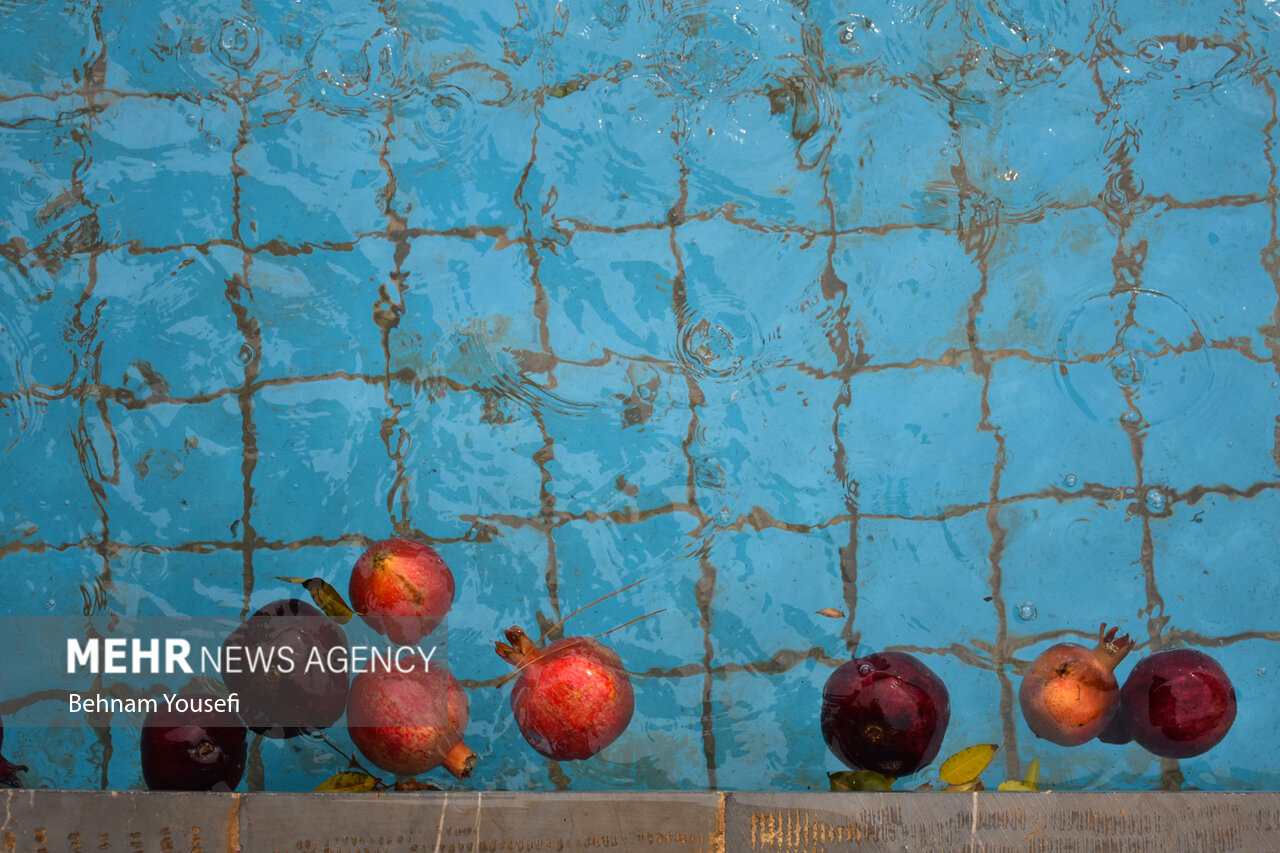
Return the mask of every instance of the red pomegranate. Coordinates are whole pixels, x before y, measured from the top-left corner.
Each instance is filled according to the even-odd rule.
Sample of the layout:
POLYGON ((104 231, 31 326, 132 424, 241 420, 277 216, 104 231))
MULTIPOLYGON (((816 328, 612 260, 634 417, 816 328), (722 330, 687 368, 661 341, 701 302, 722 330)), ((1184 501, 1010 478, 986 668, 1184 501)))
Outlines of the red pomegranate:
POLYGON ((1233 685, 1221 665, 1207 654, 1193 649, 1179 649, 1161 652, 1144 659, 1136 665, 1121 690, 1121 716, 1125 719, 1135 741, 1154 755, 1182 759, 1200 755, 1219 743, 1226 735, 1236 718, 1237 702, 1233 685))
POLYGON ((1134 646, 1127 635, 1116 640, 1117 628, 1108 631, 1104 622, 1099 633, 1099 644, 1091 650, 1077 644, 1063 643, 1052 646, 1037 657, 1024 677, 1018 694, 1021 710, 1029 727, 1037 736, 1062 746, 1081 745, 1103 732, 1116 714, 1120 699, 1119 687, 1113 671, 1134 646))
POLYGON ((402 776, 416 776, 441 765, 457 778, 468 777, 478 757, 462 740, 469 718, 469 700, 450 670, 438 664, 427 664, 421 658, 407 659, 384 666, 382 661, 356 677, 352 684, 347 709, 347 724, 352 741, 367 759, 381 769, 402 776))
POLYGON ((349 584, 350 605, 371 628, 401 646, 415 646, 442 622, 453 602, 456 587, 452 573, 436 551, 428 545, 405 538, 394 538, 373 543, 355 563, 349 584))
POLYGON ((584 637, 564 638, 540 650, 518 626, 504 632, 509 643, 496 642, 496 652, 505 660, 517 667, 518 677, 511 696, 511 705, 517 724, 528 743, 542 755, 557 760, 588 759, 618 738, 630 722, 634 711, 634 695, 629 677, 616 653, 598 641, 584 637))

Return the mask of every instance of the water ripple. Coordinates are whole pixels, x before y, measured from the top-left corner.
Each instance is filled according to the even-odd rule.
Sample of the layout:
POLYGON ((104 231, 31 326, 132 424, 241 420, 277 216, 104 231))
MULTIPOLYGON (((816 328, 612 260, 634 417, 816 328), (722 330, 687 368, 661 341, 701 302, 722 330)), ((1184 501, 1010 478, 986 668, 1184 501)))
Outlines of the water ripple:
POLYGON ((406 57, 408 37, 396 28, 381 22, 358 19, 348 19, 330 25, 321 32, 307 52, 305 86, 308 95, 323 111, 341 115, 358 114, 405 94, 410 89, 411 77, 406 57))
POLYGON ((672 92, 691 98, 714 98, 727 99, 754 87, 757 82, 755 71, 761 56, 760 37, 752 26, 739 18, 739 14, 725 14, 715 10, 703 10, 678 16, 668 22, 659 38, 655 55, 657 73, 670 87, 672 92))

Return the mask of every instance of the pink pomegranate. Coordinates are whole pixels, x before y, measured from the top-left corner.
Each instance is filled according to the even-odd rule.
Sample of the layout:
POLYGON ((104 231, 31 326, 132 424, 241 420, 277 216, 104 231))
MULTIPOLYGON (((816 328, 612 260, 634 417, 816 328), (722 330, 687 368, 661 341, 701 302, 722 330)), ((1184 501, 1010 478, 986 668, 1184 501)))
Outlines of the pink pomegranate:
POLYGON ((454 576, 436 551, 429 546, 406 538, 393 538, 375 543, 366 550, 356 563, 349 582, 349 597, 351 606, 369 626, 398 645, 411 646, 418 643, 441 623, 453 603, 455 588, 454 576))
POLYGON ((347 710, 347 724, 352 741, 363 755, 380 769, 402 776, 416 776, 441 765, 458 779, 468 776, 478 758, 463 742, 462 737, 469 720, 469 702, 464 691, 448 669, 438 664, 427 664, 420 658, 406 659, 388 666, 378 665, 358 675, 352 683, 347 710))
POLYGON ((1116 714, 1120 699, 1120 691, 1113 671, 1134 646, 1127 635, 1116 640, 1117 628, 1108 631, 1104 622, 1099 633, 1099 644, 1091 650, 1077 644, 1063 643, 1052 646, 1037 657, 1024 677, 1019 692, 1019 700, 1023 715, 1029 727, 1037 736, 1062 746, 1075 746, 1085 743, 1103 732, 1116 714))
POLYGON ((505 660, 517 667, 518 677, 511 696, 511 705, 517 724, 528 743, 542 755, 557 760, 588 759, 618 738, 630 722, 634 711, 634 695, 630 680, 618 656, 610 649, 594 639, 583 637, 564 638, 540 650, 519 627, 512 627, 505 632, 508 643, 496 642, 496 652, 505 660))

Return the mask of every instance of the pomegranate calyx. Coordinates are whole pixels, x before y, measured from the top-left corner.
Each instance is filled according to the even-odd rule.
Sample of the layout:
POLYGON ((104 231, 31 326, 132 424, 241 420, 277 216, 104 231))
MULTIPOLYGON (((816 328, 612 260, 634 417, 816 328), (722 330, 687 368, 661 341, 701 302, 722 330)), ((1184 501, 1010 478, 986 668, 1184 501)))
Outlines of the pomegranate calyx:
POLYGON ((1135 646, 1127 633, 1117 639, 1118 627, 1113 626, 1108 631, 1106 623, 1102 623, 1099 632, 1099 643, 1092 652, 1096 660, 1109 671, 1113 671, 1135 646))
POLYGON ((518 667, 532 663, 539 655, 538 648, 522 629, 517 626, 513 626, 504 632, 508 642, 504 643, 499 641, 495 643, 495 652, 504 660, 518 667))
POLYGON ((445 754, 442 764, 456 779, 463 779, 470 775, 478 759, 478 755, 460 740, 445 754))

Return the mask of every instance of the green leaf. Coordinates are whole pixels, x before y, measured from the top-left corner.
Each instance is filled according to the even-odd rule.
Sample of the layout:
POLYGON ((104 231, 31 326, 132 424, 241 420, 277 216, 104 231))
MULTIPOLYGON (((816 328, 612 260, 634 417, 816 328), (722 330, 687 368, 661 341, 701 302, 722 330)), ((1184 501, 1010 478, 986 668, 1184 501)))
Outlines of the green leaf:
POLYGON ((859 770, 857 771, 844 771, 828 774, 831 791, 890 791, 896 779, 871 770, 859 770))
POLYGON ((356 613, 348 605, 337 590, 321 578, 304 579, 295 577, 277 577, 278 580, 289 583, 297 583, 303 586, 310 594, 316 604, 326 615, 339 624, 347 624, 356 613))
POLYGON ((998 744, 979 744, 960 751, 946 760, 940 770, 940 778, 950 786, 962 786, 974 781, 987 769, 999 748, 998 744))
POLYGON ((369 774, 357 771, 344 771, 331 777, 315 788, 315 792, 367 792, 372 790, 378 785, 380 780, 369 774))

